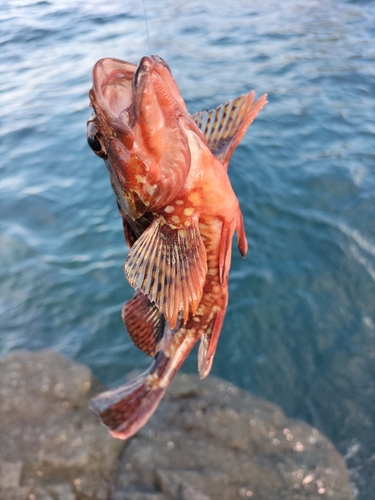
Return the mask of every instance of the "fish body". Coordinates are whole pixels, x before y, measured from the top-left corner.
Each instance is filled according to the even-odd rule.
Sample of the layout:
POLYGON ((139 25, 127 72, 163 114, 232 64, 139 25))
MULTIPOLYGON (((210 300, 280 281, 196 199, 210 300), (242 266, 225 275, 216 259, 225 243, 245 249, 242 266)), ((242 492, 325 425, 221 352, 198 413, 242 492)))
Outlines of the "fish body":
POLYGON ((239 252, 245 258, 247 245, 242 215, 227 174, 229 159, 236 146, 259 111, 266 104, 266 95, 255 102, 253 92, 208 112, 201 112, 190 116, 167 64, 157 56, 145 56, 137 67, 130 63, 114 59, 101 59, 95 66, 93 72, 93 87, 89 95, 94 112, 88 123, 88 141, 94 152, 104 158, 123 221, 125 237, 130 249, 124 267, 125 275, 137 294, 123 307, 122 315, 125 325, 134 343, 147 354, 154 356, 154 361, 146 372, 122 387, 103 393, 93 399, 91 406, 101 417, 113 436, 125 439, 137 432, 152 415, 169 384, 196 342, 201 339, 198 355, 198 369, 202 378, 209 374, 228 301, 228 276, 231 258, 232 235, 237 231, 239 252))

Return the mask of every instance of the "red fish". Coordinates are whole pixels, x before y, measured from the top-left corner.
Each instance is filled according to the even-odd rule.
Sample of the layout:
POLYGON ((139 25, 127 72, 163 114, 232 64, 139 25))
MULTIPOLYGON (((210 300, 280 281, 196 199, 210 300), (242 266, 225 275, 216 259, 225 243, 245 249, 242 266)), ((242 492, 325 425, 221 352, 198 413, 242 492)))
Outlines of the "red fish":
POLYGON ((211 368, 228 301, 228 275, 230 266, 232 236, 237 232, 239 252, 245 257, 247 249, 243 220, 238 201, 232 189, 227 172, 230 156, 253 120, 266 103, 266 94, 255 102, 253 91, 210 111, 190 115, 168 65, 158 56, 142 57, 138 66, 121 60, 106 58, 97 62, 93 70, 93 87, 89 94, 94 113, 88 122, 87 139, 92 150, 105 161, 123 222, 125 237, 130 250, 123 268, 129 283, 136 291, 135 296, 123 307, 122 316, 127 330, 135 345, 155 359, 147 371, 125 385, 98 395, 91 403, 92 409, 98 413, 114 437, 125 439, 137 432, 152 415, 172 379, 197 341, 201 339, 198 356, 198 367, 201 378, 207 376, 211 368))

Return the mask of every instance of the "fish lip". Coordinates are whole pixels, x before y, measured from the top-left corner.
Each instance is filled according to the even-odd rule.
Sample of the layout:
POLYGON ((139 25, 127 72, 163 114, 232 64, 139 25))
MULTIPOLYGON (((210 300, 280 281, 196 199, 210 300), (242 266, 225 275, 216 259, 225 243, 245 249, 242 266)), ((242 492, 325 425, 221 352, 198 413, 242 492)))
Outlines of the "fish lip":
POLYGON ((135 115, 138 112, 143 92, 148 81, 149 80, 153 82, 152 85, 159 87, 159 92, 165 95, 169 93, 171 97, 180 108, 182 113, 188 113, 188 111, 177 84, 174 79, 169 65, 160 57, 156 55, 152 55, 150 56, 144 56, 141 60, 135 72, 135 75, 133 79, 133 91, 134 111, 135 115))
POLYGON ((155 73, 164 83, 168 88, 168 83, 165 82, 165 74, 163 74, 163 70, 160 71, 160 66, 167 70, 169 75, 171 76, 171 70, 165 61, 160 57, 156 55, 151 55, 142 57, 134 73, 132 85, 133 103, 133 111, 135 120, 139 119, 139 111, 141 108, 141 103, 144 90, 150 79, 151 74, 155 73))
POLYGON ((156 55, 151 55, 153 56, 150 56, 154 61, 161 65, 171 73, 171 70, 168 64, 160 56, 156 55))
POLYGON ((132 127, 134 123, 132 85, 133 78, 136 67, 134 64, 114 58, 102 58, 95 64, 92 72, 93 80, 93 86, 90 92, 90 96, 91 104, 99 118, 110 125, 111 130, 123 135, 128 135, 132 133, 132 127))
POLYGON ((146 83, 149 73, 156 70, 159 60, 163 60, 157 56, 145 56, 141 58, 141 59, 137 67, 133 77, 133 97, 137 94, 141 94, 146 83))
POLYGON ((135 96, 142 94, 143 89, 145 85, 151 65, 148 60, 144 61, 147 58, 145 57, 141 59, 141 60, 134 74, 132 82, 133 100, 135 96))
POLYGON ((137 88, 142 85, 144 77, 151 71, 157 71, 158 65, 161 65, 171 73, 171 71, 167 63, 159 56, 155 55, 147 56, 142 57, 136 70, 134 74, 133 81, 133 88, 135 87, 137 88))
POLYGON ((144 56, 140 61, 135 71, 132 82, 133 109, 134 120, 137 121, 139 118, 142 100, 144 91, 147 84, 150 72, 154 69, 155 65, 152 56, 144 56))

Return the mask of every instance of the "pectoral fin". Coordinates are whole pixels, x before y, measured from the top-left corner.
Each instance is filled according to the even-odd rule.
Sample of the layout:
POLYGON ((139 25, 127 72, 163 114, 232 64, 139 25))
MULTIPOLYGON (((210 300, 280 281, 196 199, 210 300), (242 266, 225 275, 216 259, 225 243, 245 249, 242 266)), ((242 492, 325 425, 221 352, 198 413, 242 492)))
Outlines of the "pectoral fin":
POLYGON ((223 164, 227 168, 230 157, 236 147, 257 115, 267 102, 265 94, 258 101, 254 102, 255 93, 252 90, 249 94, 243 95, 232 101, 226 103, 213 110, 198 112, 192 115, 192 118, 205 135, 209 147, 212 152, 223 164))
POLYGON ((199 232, 198 223, 193 221, 191 226, 173 230, 168 224, 161 222, 160 218, 156 218, 132 246, 125 263, 124 270, 130 285, 144 294, 162 312, 173 330, 176 324, 178 313, 182 311, 185 324, 190 312, 194 315, 201 299, 207 271, 207 264, 206 251, 199 232))
POLYGON ((156 347, 161 337, 162 333, 161 322, 162 316, 155 304, 151 303, 147 297, 138 291, 123 307, 122 312, 122 318, 129 335, 136 346, 147 355, 154 356, 156 351, 156 347))

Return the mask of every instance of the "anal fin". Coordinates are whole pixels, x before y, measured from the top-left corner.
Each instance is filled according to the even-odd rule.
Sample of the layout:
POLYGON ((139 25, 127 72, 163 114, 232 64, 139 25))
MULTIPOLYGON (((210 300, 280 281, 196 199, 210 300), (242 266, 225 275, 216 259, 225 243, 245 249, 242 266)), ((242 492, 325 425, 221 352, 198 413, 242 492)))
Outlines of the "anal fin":
POLYGON ((160 311, 173 329, 176 325, 179 312, 182 312, 183 323, 187 322, 190 313, 194 314, 201 300, 207 272, 207 262, 206 251, 198 227, 198 222, 194 222, 188 227, 173 229, 166 223, 162 223, 160 218, 156 218, 152 223, 137 240, 132 246, 125 262, 124 269, 127 278, 131 286, 145 295, 160 311))
POLYGON ((151 356, 155 355, 157 344, 162 336, 162 315, 155 304, 151 303, 147 297, 138 291, 123 307, 122 312, 122 318, 129 335, 136 347, 146 354, 151 356))

